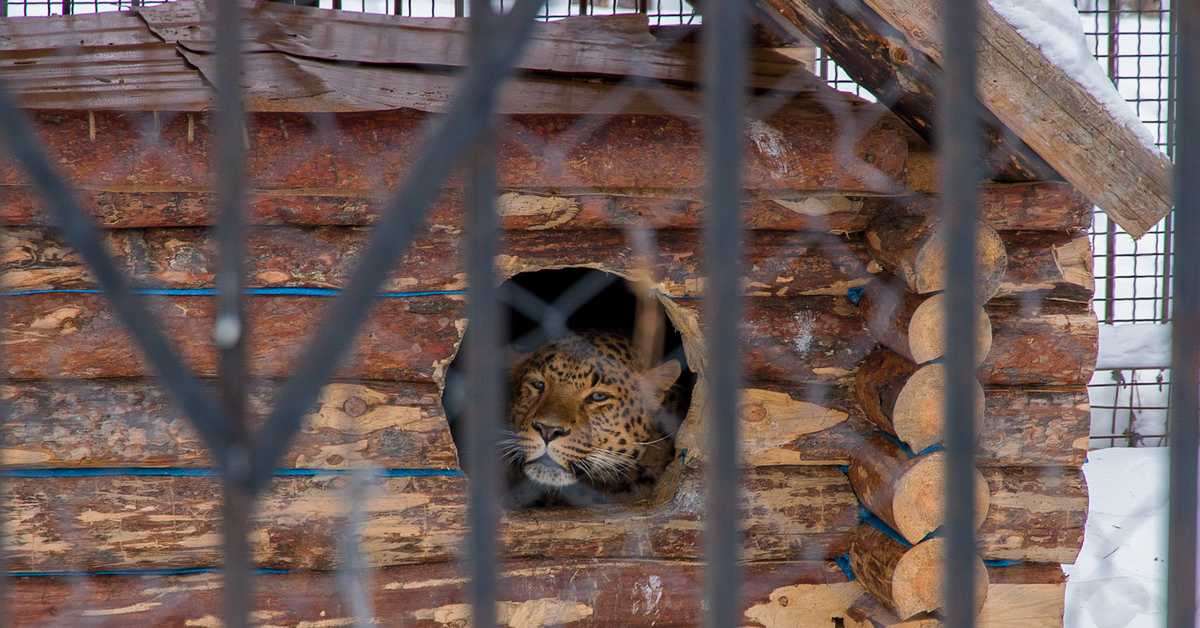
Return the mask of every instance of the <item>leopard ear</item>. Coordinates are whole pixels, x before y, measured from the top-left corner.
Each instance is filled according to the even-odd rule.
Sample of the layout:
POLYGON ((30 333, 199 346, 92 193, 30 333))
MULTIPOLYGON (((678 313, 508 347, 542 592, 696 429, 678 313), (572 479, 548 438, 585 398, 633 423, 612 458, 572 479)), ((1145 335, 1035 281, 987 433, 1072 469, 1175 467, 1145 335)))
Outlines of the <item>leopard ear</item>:
POLYGON ((682 371, 681 363, 677 360, 669 360, 639 375, 639 382, 643 393, 652 405, 660 405, 666 393, 674 384, 679 377, 682 371))

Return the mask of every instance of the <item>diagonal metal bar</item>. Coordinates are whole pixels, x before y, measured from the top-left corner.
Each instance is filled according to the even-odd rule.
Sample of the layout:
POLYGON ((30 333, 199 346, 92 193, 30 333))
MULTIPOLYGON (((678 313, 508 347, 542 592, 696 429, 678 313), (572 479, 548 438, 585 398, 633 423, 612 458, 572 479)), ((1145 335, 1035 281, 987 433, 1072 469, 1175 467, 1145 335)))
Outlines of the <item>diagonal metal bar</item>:
POLYGON ((708 356, 709 408, 708 448, 711 462, 706 472, 705 599, 709 605, 704 625, 714 628, 727 628, 741 624, 738 606, 741 587, 739 571, 741 462, 739 449, 737 399, 742 383, 741 328, 742 227, 739 214, 742 193, 741 164, 744 137, 744 78, 747 62, 745 0, 724 0, 705 4, 703 34, 708 116, 705 132, 709 203, 705 239, 706 308, 708 323, 705 338, 708 356))
POLYGON ((495 104, 499 84, 511 74, 513 65, 523 51, 536 15, 545 0, 517 0, 512 10, 496 21, 494 32, 488 33, 488 49, 494 52, 481 62, 471 65, 458 96, 436 128, 401 189, 391 200, 373 230, 372 237, 345 289, 332 303, 314 338, 300 359, 299 366, 283 387, 278 404, 269 416, 252 458, 252 487, 255 492, 262 490, 272 476, 275 464, 284 451, 339 360, 349 348, 375 295, 398 258, 408 246, 423 221, 428 207, 436 197, 457 156, 476 142, 486 128, 495 104))
MULTIPOLYGON (((1200 445, 1200 290, 1200 256, 1185 254, 1176 257, 1173 294, 1172 360, 1169 425, 1170 438, 1167 613, 1166 625, 1176 628, 1196 626, 1197 483, 1198 449, 1200 445)), ((1176 7, 1176 33, 1183 35, 1177 38, 1175 155, 1176 165, 1174 186, 1176 251, 1182 251, 1200 241, 1200 44, 1194 36, 1200 29, 1200 0, 1182 0, 1176 7)))
MULTIPOLYGON (((974 317, 976 298, 976 229, 982 169, 982 126, 980 122, 981 106, 976 96, 977 0, 944 0, 942 28, 946 54, 939 99, 936 145, 941 182, 941 217, 947 230, 949 243, 946 264, 947 301, 946 330, 948 379, 945 400, 947 417, 969 417, 974 415, 976 381, 974 317)), ((945 426, 947 491, 945 520, 947 556, 944 577, 946 625, 955 628, 969 628, 975 624, 975 570, 978 562, 975 538, 974 512, 960 504, 975 504, 975 420, 947 421, 945 426)))
POLYGON ((130 333, 146 358, 157 372, 211 450, 218 451, 229 441, 229 430, 209 392, 189 373, 135 293, 131 283, 117 268, 108 255, 90 218, 83 212, 66 182, 56 170, 31 131, 32 123, 19 107, 8 89, 0 84, 0 133, 11 153, 28 174, 48 208, 56 225, 83 259, 112 304, 118 318, 130 333))

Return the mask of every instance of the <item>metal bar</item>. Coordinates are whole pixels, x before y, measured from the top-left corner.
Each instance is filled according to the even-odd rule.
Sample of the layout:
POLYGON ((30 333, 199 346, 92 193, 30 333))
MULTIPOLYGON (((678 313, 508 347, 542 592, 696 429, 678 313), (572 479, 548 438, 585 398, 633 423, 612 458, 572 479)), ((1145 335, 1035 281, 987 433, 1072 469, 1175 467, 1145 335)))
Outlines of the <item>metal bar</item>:
MULTIPOLYGON (((494 139, 494 112, 480 114, 489 122, 471 151, 467 171, 467 260, 469 293, 467 315, 470 327, 466 350, 468 399, 466 408, 467 430, 466 452, 469 472, 467 560, 473 627, 490 628, 496 625, 497 563, 496 531, 499 517, 498 493, 500 473, 496 444, 501 424, 501 410, 504 406, 501 366, 494 357, 503 354, 501 340, 501 311, 494 265, 497 246, 497 222, 494 206, 496 195, 496 145, 494 139)), ((494 29, 498 18, 488 0, 470 0, 468 53, 472 63, 482 63, 492 54, 488 47, 488 33, 494 29)))
MULTIPOLYGON (((976 87, 976 52, 978 45, 978 0, 944 0, 943 7, 944 72, 940 86, 935 140, 940 174, 941 217, 949 242, 946 264, 947 324, 947 363, 946 417, 973 417, 975 410, 974 390, 978 385, 976 379, 974 317, 976 306, 976 230, 980 186, 983 175, 983 144, 976 87)), ((974 576, 977 563, 973 509, 960 506, 974 503, 975 420, 947 420, 945 429, 947 490, 945 524, 947 553, 944 585, 946 626, 953 628, 971 628, 974 624, 974 576)))
MULTIPOLYGON (((1200 409, 1200 255, 1182 255, 1175 262, 1169 429, 1170 439, 1167 612, 1166 625, 1176 628, 1195 626, 1196 600, 1197 475, 1200 409)), ((1200 243, 1200 151, 1200 61, 1200 43, 1191 35, 1178 38, 1175 170, 1175 235, 1180 243, 1200 243)), ((1179 0, 1177 18, 1178 32, 1192 34, 1200 32, 1200 0, 1179 0)))
POLYGON ((738 430, 737 395, 742 386, 741 327, 742 228, 739 215, 742 193, 741 160, 744 137, 744 74, 747 58, 745 0, 724 0, 706 4, 703 27, 708 116, 705 132, 708 169, 708 219, 706 223, 705 272, 709 282, 704 305, 708 322, 705 338, 708 357, 709 407, 709 466, 706 472, 705 597, 709 608, 704 623, 711 628, 725 628, 740 625, 740 598, 739 539, 741 471, 738 430))
POLYGON ((469 67, 460 93, 439 123, 400 191, 392 197, 373 230, 372 236, 344 290, 331 305, 314 338, 303 354, 296 371, 288 380, 256 446, 252 462, 254 491, 261 491, 272 475, 274 466, 339 359, 350 346, 367 310, 394 263, 408 246, 421 224, 428 206, 436 197, 457 156, 477 141, 486 128, 495 104, 497 87, 512 72, 512 65, 524 48, 536 14, 544 0, 517 0, 512 10, 496 20, 496 26, 488 35, 488 47, 492 54, 469 67))
POLYGON ((251 439, 246 425, 245 304, 245 244, 243 171, 245 160, 243 137, 246 132, 241 90, 243 16, 240 0, 209 0, 210 10, 215 16, 217 61, 214 170, 216 174, 218 217, 216 236, 218 248, 217 272, 215 277, 216 313, 213 340, 219 350, 218 381, 220 401, 231 442, 213 453, 222 468, 223 514, 222 614, 226 628, 249 628, 253 602, 252 557, 248 539, 253 498, 249 481, 249 455, 251 439))
POLYGON ((132 336, 145 357, 155 369, 208 446, 215 451, 228 442, 229 432, 215 402, 199 381, 190 375, 136 295, 130 282, 114 265, 88 217, 79 206, 71 190, 41 149, 39 141, 31 132, 32 123, 18 107, 10 92, 0 84, 0 132, 10 152, 32 180, 58 228, 87 265, 113 306, 116 315, 132 336))

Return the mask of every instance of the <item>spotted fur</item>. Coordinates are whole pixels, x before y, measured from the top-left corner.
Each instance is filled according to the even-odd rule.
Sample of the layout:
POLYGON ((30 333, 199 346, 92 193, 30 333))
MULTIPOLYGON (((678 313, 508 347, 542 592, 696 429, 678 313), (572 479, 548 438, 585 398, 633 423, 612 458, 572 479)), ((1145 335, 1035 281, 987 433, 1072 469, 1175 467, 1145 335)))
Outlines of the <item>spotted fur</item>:
POLYGON ((510 369, 509 437, 503 444, 513 484, 525 492, 516 500, 520 506, 532 503, 559 503, 634 502, 651 496, 661 474, 674 455, 673 438, 681 408, 671 406, 678 395, 669 394, 683 367, 674 359, 640 373, 629 336, 614 332, 587 331, 555 341, 516 361, 510 369))

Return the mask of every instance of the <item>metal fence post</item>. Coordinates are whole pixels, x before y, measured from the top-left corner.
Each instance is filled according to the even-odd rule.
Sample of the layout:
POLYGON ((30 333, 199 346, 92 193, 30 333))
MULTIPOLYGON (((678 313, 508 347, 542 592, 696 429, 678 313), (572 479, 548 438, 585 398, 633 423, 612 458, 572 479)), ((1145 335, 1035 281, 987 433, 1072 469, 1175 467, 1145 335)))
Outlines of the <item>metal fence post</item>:
POLYGON ((962 506, 975 503, 973 479, 976 441, 974 416, 976 379, 974 325, 976 304, 976 227, 982 167, 982 135, 976 93, 976 65, 978 8, 975 0, 946 0, 943 5, 944 71, 940 88, 936 132, 941 201, 941 218, 950 243, 946 263, 947 333, 946 447, 947 465, 945 597, 946 625, 955 628, 969 628, 974 625, 974 574, 977 562, 973 508, 962 506))
POLYGON ((740 469, 737 400, 742 378, 741 339, 741 289, 742 263, 740 211, 743 132, 744 69, 747 57, 744 1, 722 0, 707 4, 704 17, 707 98, 706 157, 708 164, 708 216, 705 239, 705 273, 708 278, 705 306, 708 322, 705 338, 708 356, 709 408, 707 490, 706 499, 705 596, 708 606, 706 625, 712 628, 725 628, 739 625, 740 577, 738 559, 740 552, 740 469))

